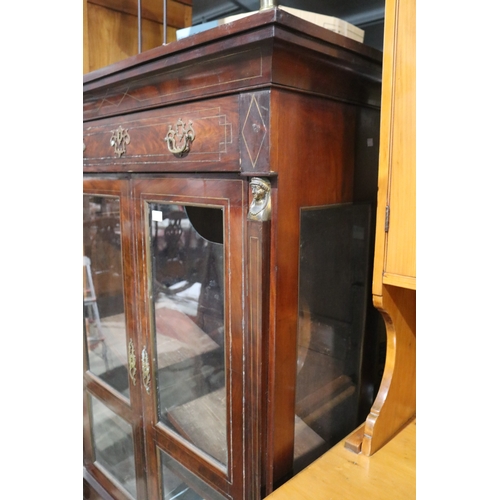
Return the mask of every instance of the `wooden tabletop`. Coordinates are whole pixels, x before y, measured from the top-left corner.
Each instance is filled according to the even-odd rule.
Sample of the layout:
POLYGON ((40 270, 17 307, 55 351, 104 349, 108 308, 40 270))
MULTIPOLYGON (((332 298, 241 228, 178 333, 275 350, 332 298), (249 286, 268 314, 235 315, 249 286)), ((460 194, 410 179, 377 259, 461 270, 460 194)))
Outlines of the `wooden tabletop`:
POLYGON ((317 460, 267 497, 268 500, 351 500, 368 499, 407 500, 416 498, 416 419, 414 419, 393 439, 370 458, 345 449, 343 440, 317 460))

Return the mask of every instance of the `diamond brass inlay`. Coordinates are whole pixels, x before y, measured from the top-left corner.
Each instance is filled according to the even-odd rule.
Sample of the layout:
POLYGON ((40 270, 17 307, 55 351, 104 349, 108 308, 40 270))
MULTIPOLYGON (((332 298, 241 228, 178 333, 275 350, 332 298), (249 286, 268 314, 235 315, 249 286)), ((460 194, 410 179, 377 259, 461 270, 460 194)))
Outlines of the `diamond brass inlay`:
POLYGON ((254 169, 267 134, 267 129, 258 104, 254 94, 252 98, 242 131, 242 136, 253 167, 254 169))

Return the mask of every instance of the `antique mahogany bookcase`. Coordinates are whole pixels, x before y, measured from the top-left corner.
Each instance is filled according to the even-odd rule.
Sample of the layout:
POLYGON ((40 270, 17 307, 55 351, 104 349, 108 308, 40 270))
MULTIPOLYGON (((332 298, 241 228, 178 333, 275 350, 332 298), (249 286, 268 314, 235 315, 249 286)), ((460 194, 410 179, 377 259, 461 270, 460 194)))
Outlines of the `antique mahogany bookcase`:
POLYGON ((84 263, 84 497, 150 500, 178 498, 261 499, 364 421, 373 400, 378 374, 373 360, 377 339, 370 306, 374 203, 376 199, 381 73, 381 52, 309 23, 273 7, 237 21, 143 53, 85 75, 83 93, 84 263))

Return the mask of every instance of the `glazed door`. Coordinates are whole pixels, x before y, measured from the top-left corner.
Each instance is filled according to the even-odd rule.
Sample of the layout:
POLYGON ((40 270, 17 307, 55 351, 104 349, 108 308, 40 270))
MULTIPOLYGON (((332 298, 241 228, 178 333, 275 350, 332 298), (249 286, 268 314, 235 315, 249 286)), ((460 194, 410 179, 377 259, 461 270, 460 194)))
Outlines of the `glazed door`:
POLYGON ((244 294, 243 285, 245 184, 239 179, 214 179, 175 176, 153 179, 136 179, 132 181, 134 224, 137 230, 138 285, 142 338, 139 349, 146 444, 146 459, 149 499, 166 500, 177 498, 202 499, 241 498, 243 490, 244 451, 243 410, 243 337, 244 294))
POLYGON ((116 499, 147 499, 144 471, 144 448, 143 444, 141 391, 138 366, 138 337, 135 292, 133 284, 136 264, 134 260, 133 238, 128 192, 129 180, 85 179, 84 184, 83 207, 83 233, 84 383, 84 453, 85 477, 92 484, 98 483, 116 499))

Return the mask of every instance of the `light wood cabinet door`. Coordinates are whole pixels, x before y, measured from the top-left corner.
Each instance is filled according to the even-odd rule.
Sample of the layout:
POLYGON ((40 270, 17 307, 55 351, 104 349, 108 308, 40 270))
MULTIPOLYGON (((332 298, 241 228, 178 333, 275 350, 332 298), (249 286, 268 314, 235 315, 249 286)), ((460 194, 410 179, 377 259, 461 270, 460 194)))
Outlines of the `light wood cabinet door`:
POLYGON ((387 339, 386 361, 381 386, 364 426, 361 450, 366 455, 372 455, 394 437, 415 414, 416 410, 416 180, 415 73, 415 0, 387 0, 386 5, 383 69, 381 130, 378 198, 373 283, 372 291, 374 304, 382 314, 386 323, 387 339))
POLYGON ((374 275, 374 295, 381 295, 383 284, 416 289, 416 95, 415 0, 402 2, 389 0, 386 5, 386 34, 384 44, 380 162, 379 169, 379 190, 377 222, 377 236, 374 275))

